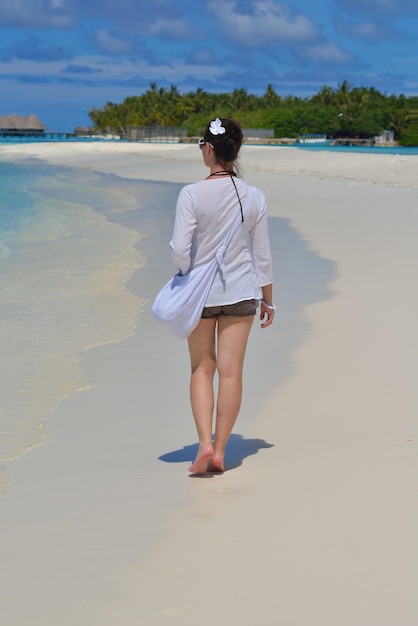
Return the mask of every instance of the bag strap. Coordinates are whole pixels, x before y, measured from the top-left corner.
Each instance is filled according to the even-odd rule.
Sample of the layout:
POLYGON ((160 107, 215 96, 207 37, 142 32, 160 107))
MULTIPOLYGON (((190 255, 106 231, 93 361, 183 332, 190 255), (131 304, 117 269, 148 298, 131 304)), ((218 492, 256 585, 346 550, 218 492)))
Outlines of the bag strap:
POLYGON ((224 254, 228 246, 239 227, 242 223, 245 215, 249 207, 252 198, 253 190, 252 186, 248 185, 247 194, 246 200, 243 206, 241 206, 241 212, 236 217, 232 225, 230 230, 226 236, 223 242, 216 252, 216 260, 221 276, 222 281, 226 280, 225 279, 225 273, 224 254))
POLYGON ((247 194, 246 200, 242 208, 242 214, 237 215, 232 225, 230 230, 226 236, 221 246, 225 251, 231 240, 237 231, 240 224, 241 224, 246 213, 252 200, 253 188, 251 185, 248 185, 247 194))

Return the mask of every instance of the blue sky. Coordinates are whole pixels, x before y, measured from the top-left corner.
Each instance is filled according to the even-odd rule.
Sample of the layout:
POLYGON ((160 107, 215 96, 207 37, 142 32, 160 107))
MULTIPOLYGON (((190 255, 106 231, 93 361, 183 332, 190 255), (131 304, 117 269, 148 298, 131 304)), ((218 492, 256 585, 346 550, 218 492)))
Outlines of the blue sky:
POLYGON ((76 126, 89 124, 88 111, 91 106, 102 107, 106 101, 119 102, 128 96, 144 93, 152 81, 165 88, 175 84, 182 93, 201 87, 208 91, 225 92, 244 87, 251 93, 262 94, 270 83, 280 95, 311 96, 325 84, 335 87, 345 79, 354 86, 373 86, 387 94, 418 95, 418 0, 294 0, 285 2, 267 0, 0 0, 0 115, 35 113, 51 131, 71 131, 76 126))

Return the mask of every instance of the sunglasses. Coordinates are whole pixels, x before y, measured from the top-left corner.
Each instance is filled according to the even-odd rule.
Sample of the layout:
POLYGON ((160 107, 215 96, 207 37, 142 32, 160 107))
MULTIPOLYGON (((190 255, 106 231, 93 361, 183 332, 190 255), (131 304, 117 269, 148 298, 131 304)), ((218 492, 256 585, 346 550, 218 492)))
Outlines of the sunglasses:
POLYGON ((213 145, 211 143, 207 142, 203 139, 199 139, 199 140, 198 144, 200 149, 202 150, 204 145, 207 143, 212 149, 214 149, 213 145))

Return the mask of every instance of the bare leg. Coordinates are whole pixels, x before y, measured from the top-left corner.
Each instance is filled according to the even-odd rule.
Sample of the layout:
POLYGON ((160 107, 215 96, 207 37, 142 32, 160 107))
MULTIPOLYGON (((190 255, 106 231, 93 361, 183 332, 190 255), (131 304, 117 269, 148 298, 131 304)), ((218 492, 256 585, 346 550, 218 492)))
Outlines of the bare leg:
POLYGON ((254 316, 239 317, 225 316, 218 316, 218 340, 217 367, 219 378, 219 383, 216 422, 214 452, 208 470, 221 472, 225 470, 224 463, 225 448, 239 412, 242 395, 242 376, 244 359, 248 338, 254 318, 254 316))
POLYGON ((199 450, 193 464, 188 468, 191 473, 203 473, 207 471, 209 462, 213 455, 212 434, 212 424, 214 405, 213 381, 216 368, 215 343, 215 335, 216 319, 202 319, 197 327, 188 339, 188 343, 191 362, 191 372, 190 391, 191 405, 199 439, 199 450))

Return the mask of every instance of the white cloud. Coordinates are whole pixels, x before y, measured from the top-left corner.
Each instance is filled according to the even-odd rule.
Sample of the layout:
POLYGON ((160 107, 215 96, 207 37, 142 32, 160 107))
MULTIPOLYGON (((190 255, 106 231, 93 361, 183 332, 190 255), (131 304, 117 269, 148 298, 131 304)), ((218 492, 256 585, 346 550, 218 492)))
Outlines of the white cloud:
POLYGON ((336 0, 336 3, 348 13, 352 15, 355 13, 362 13, 382 17, 382 15, 404 15, 408 13, 418 13, 418 5, 417 0, 336 0))
POLYGON ((1 0, 0 11, 0 26, 31 29, 44 28, 67 29, 73 25, 74 19, 74 15, 68 6, 68 2, 64 0, 1 0))
POLYGON ((192 52, 189 56, 190 61, 202 65, 214 65, 218 63, 218 61, 214 53, 213 49, 207 48, 198 48, 192 52))
POLYGON ((252 4, 250 13, 238 12, 236 0, 226 2, 222 0, 215 0, 208 3, 208 7, 218 20, 220 29, 226 39, 245 47, 257 47, 291 45, 308 42, 316 39, 319 35, 317 29, 308 18, 301 14, 292 14, 287 6, 270 0, 255 0, 252 4))
POLYGON ((353 56, 349 53, 342 50, 335 42, 330 41, 311 46, 303 50, 301 56, 313 63, 318 64, 350 64, 353 60, 353 56))
POLYGON ((193 32, 190 25, 186 20, 180 19, 157 19, 154 23, 149 26, 147 35, 158 36, 164 35, 168 36, 172 39, 186 39, 188 40, 193 39, 193 32))
POLYGON ((94 39, 101 51, 112 55, 127 54, 133 52, 135 48, 134 43, 128 40, 122 39, 113 35, 104 29, 97 29, 94 35, 94 39))
POLYGON ((334 24, 337 31, 342 34, 349 37, 371 41, 379 41, 394 37, 394 30, 383 26, 372 21, 353 23, 355 22, 349 22, 342 20, 335 20, 334 24))
POLYGON ((145 36, 149 35, 150 28, 158 35, 163 34, 171 38, 178 38, 190 35, 191 29, 183 15, 187 15, 186 11, 188 4, 174 0, 0 0, 0 27, 9 27, 29 29, 70 29, 78 22, 88 19, 110 24, 119 32, 145 36))
MULTIPOLYGON (((223 75, 224 71, 219 65, 209 64, 205 65, 194 62, 186 63, 175 58, 170 65, 158 63, 151 63, 144 60, 133 60, 119 59, 100 56, 81 55, 73 59, 73 67, 89 67, 95 70, 91 72, 74 73, 74 80, 82 83, 87 80, 90 85, 101 85, 105 84, 122 86, 141 81, 166 81, 170 83, 181 82, 193 76, 198 80, 217 80, 223 75)), ((39 82, 43 80, 53 83, 62 80, 62 76, 68 66, 58 62, 47 62, 40 64, 30 60, 15 60, 13 63, 0 61, 0 80, 9 77, 13 80, 39 82)))

